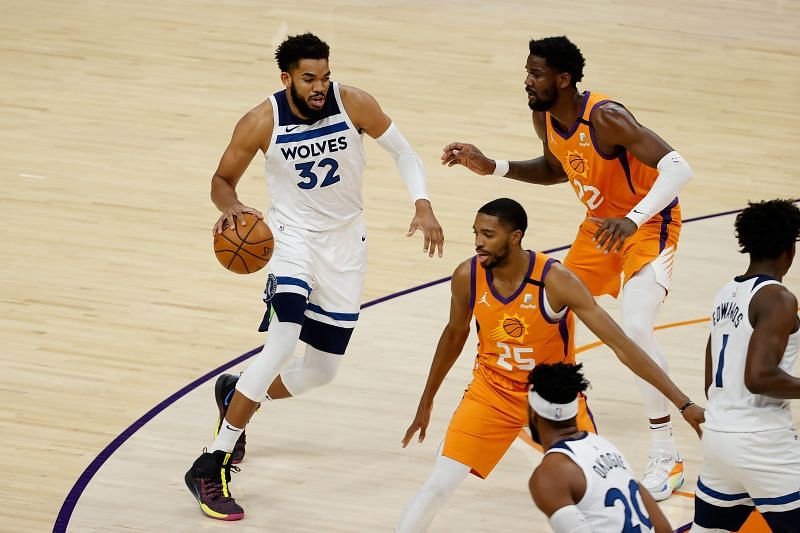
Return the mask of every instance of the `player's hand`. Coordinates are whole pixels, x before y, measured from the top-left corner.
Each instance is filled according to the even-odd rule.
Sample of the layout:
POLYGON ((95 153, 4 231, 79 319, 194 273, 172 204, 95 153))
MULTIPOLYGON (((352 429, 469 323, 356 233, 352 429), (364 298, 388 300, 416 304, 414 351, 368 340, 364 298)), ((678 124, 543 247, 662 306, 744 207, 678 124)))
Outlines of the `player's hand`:
POLYGON ((424 244, 423 251, 429 255, 429 257, 433 257, 438 248, 438 256, 442 258, 443 252, 444 237, 443 231, 434 214, 429 200, 416 200, 416 211, 414 217, 411 222, 407 235, 409 237, 413 235, 417 230, 421 230, 424 237, 424 244))
POLYGON ((445 146, 441 157, 442 165, 446 165, 449 167, 459 164, 480 175, 489 175, 493 173, 495 169, 495 164, 494 160, 487 158, 478 148, 471 144, 455 142, 445 146))
POLYGON ((704 409, 696 404, 692 404, 683 411, 682 415, 687 422, 691 425, 698 435, 698 436, 702 438, 702 431, 701 424, 705 423, 704 409))
POLYGON ((251 208, 239 203, 237 203, 227 208, 222 214, 214 225, 212 232, 214 234, 222 234, 224 223, 227 219, 229 227, 234 227, 234 220, 239 220, 240 225, 247 225, 242 213, 249 213, 262 220, 264 218, 261 212, 255 209, 251 208))
POLYGON ((417 410, 414 420, 407 430, 405 435, 401 442, 403 448, 407 447, 414 435, 419 431, 419 435, 418 442, 423 442, 425 438, 427 427, 428 427, 432 410, 432 405, 427 407, 420 404, 417 410))
POLYGON ((597 243, 597 248, 601 250, 605 248, 604 254, 612 251, 615 253, 620 251, 626 239, 637 231, 638 227, 631 219, 625 217, 621 218, 603 218, 590 217, 591 221, 599 225, 598 229, 594 235, 593 241, 597 243))

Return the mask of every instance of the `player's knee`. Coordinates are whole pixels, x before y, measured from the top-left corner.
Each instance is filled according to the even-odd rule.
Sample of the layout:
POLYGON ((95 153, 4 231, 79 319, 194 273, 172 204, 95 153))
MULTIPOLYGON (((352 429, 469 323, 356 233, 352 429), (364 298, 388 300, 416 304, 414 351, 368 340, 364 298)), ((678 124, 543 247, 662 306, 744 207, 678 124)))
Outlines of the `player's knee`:
POLYGON ((642 344, 646 340, 653 336, 653 324, 639 313, 628 313, 623 315, 622 320, 622 325, 623 329, 628 336, 638 344, 642 344))
POLYGON ((421 491, 423 498, 431 505, 435 505, 437 506, 443 503, 447 498, 451 492, 449 487, 441 484, 430 481, 424 485, 421 491))

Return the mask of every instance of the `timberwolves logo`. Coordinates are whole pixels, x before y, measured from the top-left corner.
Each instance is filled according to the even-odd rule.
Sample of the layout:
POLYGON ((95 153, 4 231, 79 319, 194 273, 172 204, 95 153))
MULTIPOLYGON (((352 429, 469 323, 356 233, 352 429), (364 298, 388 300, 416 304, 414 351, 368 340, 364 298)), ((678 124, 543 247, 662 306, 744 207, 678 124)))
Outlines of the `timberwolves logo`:
POLYGON ((269 273, 268 276, 265 289, 263 295, 263 300, 266 304, 272 299, 276 292, 277 288, 277 279, 273 273, 269 273))
POLYGON ((583 154, 575 151, 569 151, 567 155, 567 173, 573 178, 577 176, 586 177, 589 169, 587 160, 584 158, 583 154))
POLYGON ((516 314, 510 315, 504 313, 502 319, 498 320, 498 324, 490 333, 490 337, 497 341, 505 342, 509 341, 518 342, 523 342, 525 336, 528 332, 529 327, 523 319, 516 314))

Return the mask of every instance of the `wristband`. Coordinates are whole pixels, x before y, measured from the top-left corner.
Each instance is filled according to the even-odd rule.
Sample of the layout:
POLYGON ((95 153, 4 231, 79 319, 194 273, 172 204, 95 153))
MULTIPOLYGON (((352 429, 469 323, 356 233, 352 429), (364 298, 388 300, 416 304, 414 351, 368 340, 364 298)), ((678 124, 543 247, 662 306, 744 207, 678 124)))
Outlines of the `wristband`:
POLYGON ((694 402, 690 400, 681 407, 679 408, 679 412, 682 414, 688 407, 694 404, 694 402))
POLYGON ((492 174, 498 176, 504 177, 508 173, 510 166, 508 160, 495 160, 495 165, 496 165, 495 169, 492 174))

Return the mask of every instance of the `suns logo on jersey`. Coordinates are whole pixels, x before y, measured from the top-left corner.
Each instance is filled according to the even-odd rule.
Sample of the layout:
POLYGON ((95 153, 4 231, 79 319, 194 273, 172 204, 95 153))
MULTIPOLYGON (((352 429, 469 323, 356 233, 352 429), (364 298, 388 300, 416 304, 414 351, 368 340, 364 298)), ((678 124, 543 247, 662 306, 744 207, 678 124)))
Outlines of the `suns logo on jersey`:
POLYGON ((579 176, 586 177, 588 173, 589 167, 588 162, 582 153, 570 150, 567 155, 568 171, 572 173, 572 177, 579 176))
POLYGON ((497 326, 491 330, 490 335, 493 340, 504 342, 510 341, 515 342, 523 342, 525 335, 527 335, 529 327, 522 317, 516 314, 511 315, 504 313, 502 318, 498 322, 497 326))

